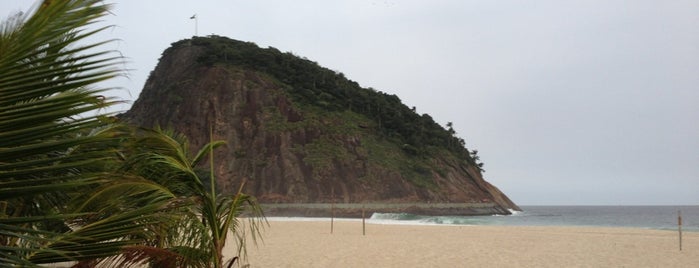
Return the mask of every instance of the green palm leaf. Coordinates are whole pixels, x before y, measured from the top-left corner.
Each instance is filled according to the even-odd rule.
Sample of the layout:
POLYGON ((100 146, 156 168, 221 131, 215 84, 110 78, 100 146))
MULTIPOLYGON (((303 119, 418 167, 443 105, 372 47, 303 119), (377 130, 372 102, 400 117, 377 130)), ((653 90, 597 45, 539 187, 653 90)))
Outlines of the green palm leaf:
MULTIPOLYGON (((158 239, 159 247, 179 256, 176 267, 222 267, 224 262, 222 253, 228 234, 236 235, 237 246, 240 255, 245 255, 245 238, 247 234, 255 240, 259 237, 264 217, 261 209, 253 197, 244 194, 242 184, 238 193, 226 194, 217 193, 215 189, 215 180, 211 172, 208 176, 210 187, 206 187, 202 175, 206 174, 197 169, 197 163, 202 163, 209 156, 209 164, 213 164, 213 149, 224 144, 220 141, 213 141, 205 145, 191 159, 186 138, 169 131, 157 129, 153 130, 141 130, 139 137, 133 147, 148 149, 133 153, 132 157, 126 161, 124 172, 134 173, 159 183, 183 197, 180 201, 184 203, 182 209, 170 212, 179 216, 179 225, 169 229, 158 239), (242 228, 243 214, 249 221, 250 234, 242 228)), ((162 255, 153 255, 152 260, 162 259, 162 255)))
POLYGON ((87 38, 105 29, 87 30, 89 26, 108 12, 109 6, 97 0, 44 0, 30 15, 17 15, 0 24, 0 266, 8 265, 29 267, 48 263, 76 261, 83 265, 111 265, 121 267, 138 264, 190 267, 221 267, 223 263, 222 252, 228 233, 236 235, 243 251, 246 232, 241 227, 240 217, 246 212, 253 216, 250 226, 254 239, 258 234, 262 212, 253 198, 240 192, 233 195, 216 194, 213 172, 209 175, 207 188, 197 167, 210 156, 209 163, 213 164, 212 151, 224 142, 210 142, 191 157, 184 136, 161 130, 132 130, 114 123, 115 119, 95 112, 117 102, 101 95, 106 89, 94 88, 94 84, 120 75, 114 66, 121 59, 110 51, 100 51, 100 46, 109 41, 80 45, 87 38))
POLYGON ((126 247, 141 244, 152 239, 154 233, 148 228, 165 224, 171 218, 167 212, 172 209, 173 193, 159 184, 115 171, 120 164, 120 146, 128 133, 107 115, 93 115, 99 110, 114 104, 114 100, 101 96, 106 89, 94 88, 94 84, 120 75, 116 65, 121 59, 115 52, 99 50, 105 42, 78 44, 106 28, 87 29, 108 12, 109 6, 97 0, 45 0, 27 15, 17 15, 0 24, 0 265, 24 266, 67 261, 93 260, 118 254, 126 247))

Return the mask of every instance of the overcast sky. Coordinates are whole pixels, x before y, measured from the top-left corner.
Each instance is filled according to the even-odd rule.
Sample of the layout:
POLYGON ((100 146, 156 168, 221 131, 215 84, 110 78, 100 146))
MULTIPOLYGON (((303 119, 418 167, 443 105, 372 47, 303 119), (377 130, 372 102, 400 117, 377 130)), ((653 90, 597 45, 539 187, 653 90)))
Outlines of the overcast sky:
MULTIPOLYGON (((129 79, 118 79, 108 86, 124 87, 112 94, 134 102, 161 54, 171 43, 195 35, 195 21, 189 18, 197 13, 199 35, 215 34, 292 52, 344 74, 361 85, 399 96, 405 104, 430 115, 442 125, 452 121, 459 136, 465 139, 469 149, 477 149, 486 170, 485 177, 520 205, 699 205, 699 1, 612 1, 608 0, 494 1, 439 0, 409 1, 352 0, 244 1, 240 0, 200 1, 151 0, 147 1, 114 1, 113 15, 106 18, 106 23, 117 26, 101 36, 121 40, 108 46, 128 57, 129 79)), ((4 18, 13 11, 27 10, 35 1, 4 1, 0 2, 0 15, 4 18)))

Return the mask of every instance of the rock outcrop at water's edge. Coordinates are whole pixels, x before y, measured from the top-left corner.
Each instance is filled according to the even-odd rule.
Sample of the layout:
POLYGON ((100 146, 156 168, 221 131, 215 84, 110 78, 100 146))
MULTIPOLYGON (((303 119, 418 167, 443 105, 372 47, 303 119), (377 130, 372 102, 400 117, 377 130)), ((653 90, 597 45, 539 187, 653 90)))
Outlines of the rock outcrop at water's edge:
MULTIPOLYGON (((263 204, 317 203, 368 204, 399 204, 412 203, 435 204, 456 204, 452 207, 403 207, 400 212, 428 214, 470 215, 477 214, 510 214, 509 209, 520 210, 505 194, 483 179, 480 168, 465 148, 450 142, 448 148, 425 144, 417 138, 407 141, 410 134, 382 117, 372 118, 370 111, 378 106, 360 99, 349 102, 332 102, 344 98, 366 96, 374 101, 398 100, 399 109, 387 112, 405 114, 412 111, 400 103, 397 97, 360 87, 340 74, 321 67, 312 62, 272 48, 262 49, 252 44, 219 37, 196 38, 175 43, 165 51, 133 107, 121 118, 139 126, 171 128, 188 136, 191 148, 198 148, 209 141, 209 129, 213 129, 213 139, 226 141, 226 145, 215 152, 215 171, 219 190, 232 193, 245 180, 245 192, 255 196, 263 204), (321 83, 343 89, 336 92, 317 91, 321 83), (464 203, 473 204, 478 210, 465 208, 464 203), (251 56, 242 52, 260 54, 251 56)), ((442 133, 446 131, 426 115, 408 114, 413 118, 439 129, 430 129, 420 126, 420 132, 431 131, 442 133)), ((286 215, 295 210, 274 208, 267 211, 268 215, 286 215)), ((329 216, 311 209, 298 216, 329 216)), ((393 211, 378 207, 372 211, 393 211)), ((355 215, 348 209, 344 215, 355 215)), ((459 139, 447 136, 446 141, 459 139)))

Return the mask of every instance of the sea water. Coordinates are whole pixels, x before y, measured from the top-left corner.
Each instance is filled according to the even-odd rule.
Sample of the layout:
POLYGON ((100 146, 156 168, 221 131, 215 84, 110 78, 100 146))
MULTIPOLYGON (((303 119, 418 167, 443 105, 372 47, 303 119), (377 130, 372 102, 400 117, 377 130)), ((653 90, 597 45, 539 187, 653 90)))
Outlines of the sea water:
POLYGON ((667 230, 678 230, 678 211, 682 216, 682 229, 686 231, 694 231, 699 232, 699 206, 524 206, 522 211, 513 211, 513 215, 469 216, 424 216, 401 213, 374 213, 367 223, 384 224, 446 225, 499 225, 522 226, 582 226, 605 227, 628 227, 667 230))

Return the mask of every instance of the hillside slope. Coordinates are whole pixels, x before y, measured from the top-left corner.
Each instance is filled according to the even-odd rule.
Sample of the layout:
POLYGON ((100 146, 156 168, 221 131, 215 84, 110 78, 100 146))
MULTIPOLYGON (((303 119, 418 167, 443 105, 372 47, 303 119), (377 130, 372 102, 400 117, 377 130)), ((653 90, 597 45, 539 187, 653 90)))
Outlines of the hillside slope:
MULTIPOLYGON (((476 214, 509 213, 508 209, 520 209, 495 187, 484 180, 475 157, 464 146, 464 141, 439 125, 427 115, 420 115, 400 102, 399 97, 364 88, 340 74, 322 67, 315 63, 272 48, 262 49, 253 44, 214 36, 181 40, 165 51, 134 105, 123 117, 134 124, 147 127, 161 126, 171 128, 186 135, 192 147, 197 149, 209 140, 209 129, 213 129, 214 138, 226 141, 227 145, 216 152, 216 173, 219 189, 229 192, 235 191, 242 181, 246 181, 246 192, 255 196, 263 203, 449 203, 474 205, 444 209, 405 206, 381 211, 414 212, 424 214, 476 214)), ((305 210, 304 215, 321 215, 305 210)))

